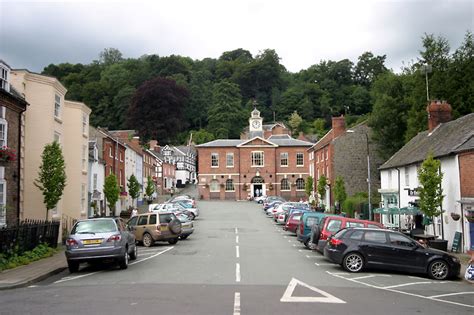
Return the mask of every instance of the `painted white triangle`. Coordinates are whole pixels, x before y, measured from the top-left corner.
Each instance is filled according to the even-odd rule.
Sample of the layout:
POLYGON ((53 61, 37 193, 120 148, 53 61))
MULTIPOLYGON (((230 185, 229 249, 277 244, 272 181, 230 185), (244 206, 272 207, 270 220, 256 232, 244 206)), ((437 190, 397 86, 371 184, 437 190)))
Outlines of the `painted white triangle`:
POLYGON ((346 302, 326 292, 314 287, 300 281, 294 278, 293 277, 287 288, 280 301, 283 302, 305 302, 328 303, 333 303, 342 304, 346 303, 346 302), (296 297, 292 296, 293 293, 297 285, 299 285, 318 293, 323 296, 315 297, 296 297))

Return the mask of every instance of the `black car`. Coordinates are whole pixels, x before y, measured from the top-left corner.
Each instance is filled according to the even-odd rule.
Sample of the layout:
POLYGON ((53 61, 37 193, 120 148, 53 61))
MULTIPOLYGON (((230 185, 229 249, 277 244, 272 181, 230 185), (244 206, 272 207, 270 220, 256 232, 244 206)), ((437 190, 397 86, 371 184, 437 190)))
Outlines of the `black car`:
POLYGON ((460 269, 460 262, 458 258, 447 253, 439 250, 424 247, 414 240, 401 233, 395 231, 366 228, 347 228, 339 231, 329 239, 324 249, 324 256, 335 263, 339 264, 345 269, 350 272, 358 272, 366 268, 372 268, 392 270, 415 273, 426 274, 432 278, 438 280, 444 280, 450 277, 455 277, 459 275, 460 269))

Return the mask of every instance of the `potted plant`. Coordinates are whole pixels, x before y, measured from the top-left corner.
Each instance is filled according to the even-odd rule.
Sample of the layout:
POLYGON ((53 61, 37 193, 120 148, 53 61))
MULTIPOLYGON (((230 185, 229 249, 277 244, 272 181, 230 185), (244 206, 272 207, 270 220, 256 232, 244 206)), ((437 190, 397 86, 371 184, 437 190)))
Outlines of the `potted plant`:
POLYGON ((248 187, 247 183, 244 183, 243 186, 243 190, 245 190, 245 192, 248 188, 248 187))
POLYGON ((268 187, 269 190, 273 190, 273 186, 271 182, 268 187))
POLYGON ((452 212, 451 214, 450 212, 450 215, 454 221, 458 221, 460 218, 460 214, 452 212))
POLYGON ((5 163, 3 164, 16 160, 16 155, 14 151, 6 146, 4 146, 0 148, 0 163, 5 163))

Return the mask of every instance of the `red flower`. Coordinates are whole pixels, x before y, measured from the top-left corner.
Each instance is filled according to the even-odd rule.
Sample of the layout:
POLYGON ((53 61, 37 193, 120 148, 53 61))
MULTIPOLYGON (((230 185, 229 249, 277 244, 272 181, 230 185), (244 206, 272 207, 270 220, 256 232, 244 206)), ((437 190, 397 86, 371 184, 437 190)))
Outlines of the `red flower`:
POLYGON ((14 161, 16 160, 16 156, 15 151, 11 149, 6 146, 4 146, 0 148, 0 161, 5 162, 14 161))

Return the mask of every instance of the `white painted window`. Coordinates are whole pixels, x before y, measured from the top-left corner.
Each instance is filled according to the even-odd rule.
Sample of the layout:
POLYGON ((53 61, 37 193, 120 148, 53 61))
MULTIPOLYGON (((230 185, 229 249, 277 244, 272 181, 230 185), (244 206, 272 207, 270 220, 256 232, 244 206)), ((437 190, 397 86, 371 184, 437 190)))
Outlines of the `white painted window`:
POLYGON ((325 159, 328 160, 328 153, 329 149, 327 148, 326 147, 325 152, 326 156, 325 159))
POLYGON ((227 191, 235 191, 235 189, 234 184, 232 179, 228 179, 226 180, 225 189, 227 191))
POLYGON ((392 186, 392 171, 390 170, 388 170, 388 188, 391 188, 392 186))
POLYGON ((9 91, 10 90, 8 80, 8 75, 9 71, 3 67, 1 67, 2 64, 0 64, 0 89, 1 88, 7 91, 9 91))
POLYGON ((99 175, 95 173, 94 175, 93 173, 93 190, 97 190, 98 176, 99 175))
POLYGON ((302 153, 297 153, 296 156, 296 164, 299 168, 300 167, 304 166, 304 154, 302 153))
POLYGON ((8 124, 6 120, 2 118, 0 118, 0 147, 8 146, 8 124))
POLYGON ((219 182, 216 180, 212 180, 210 184, 210 192, 218 192, 220 191, 219 182))
POLYGON ((296 189, 299 190, 304 190, 305 188, 305 182, 303 178, 298 178, 296 181, 296 189))
POLYGON ((109 157, 113 158, 111 157, 113 157, 112 153, 112 149, 113 148, 109 147, 109 157))
POLYGON ((410 184, 409 171, 409 167, 405 167, 404 169, 405 175, 405 186, 409 186, 410 184))
POLYGON ((284 152, 280 153, 280 166, 285 167, 289 166, 288 165, 288 154, 287 152, 284 152))
POLYGON ((55 96, 54 113, 55 117, 60 118, 61 116, 61 98, 60 96, 56 94, 55 96))
POLYGON ((4 167, 0 167, 0 227, 6 225, 6 192, 7 184, 5 180, 4 179, 4 167))
POLYGON ((227 153, 226 156, 226 166, 229 167, 234 167, 234 154, 232 153, 227 153))
POLYGON ((88 118, 87 114, 83 113, 82 122, 82 130, 83 134, 87 134, 87 130, 88 118))
POLYGON ((87 158, 88 154, 87 149, 87 145, 83 145, 82 150, 82 170, 85 171, 86 171, 87 163, 87 158))
POLYGON ((2 118, 6 119, 6 107, 2 106, 0 106, 0 118, 2 118))
POLYGON ((81 186, 81 207, 82 211, 86 211, 86 184, 83 183, 81 186))
POLYGON ((264 152, 262 151, 253 151, 255 152, 251 152, 251 156, 252 166, 255 167, 264 166, 264 152))
POLYGON ((290 184, 288 179, 285 178, 281 180, 281 190, 284 191, 290 190, 290 184))
POLYGON ((60 133, 55 131, 54 134, 54 141, 58 143, 59 145, 61 142, 61 135, 60 133))
POLYGON ((219 154, 217 153, 211 153, 211 167, 219 167, 219 154))

